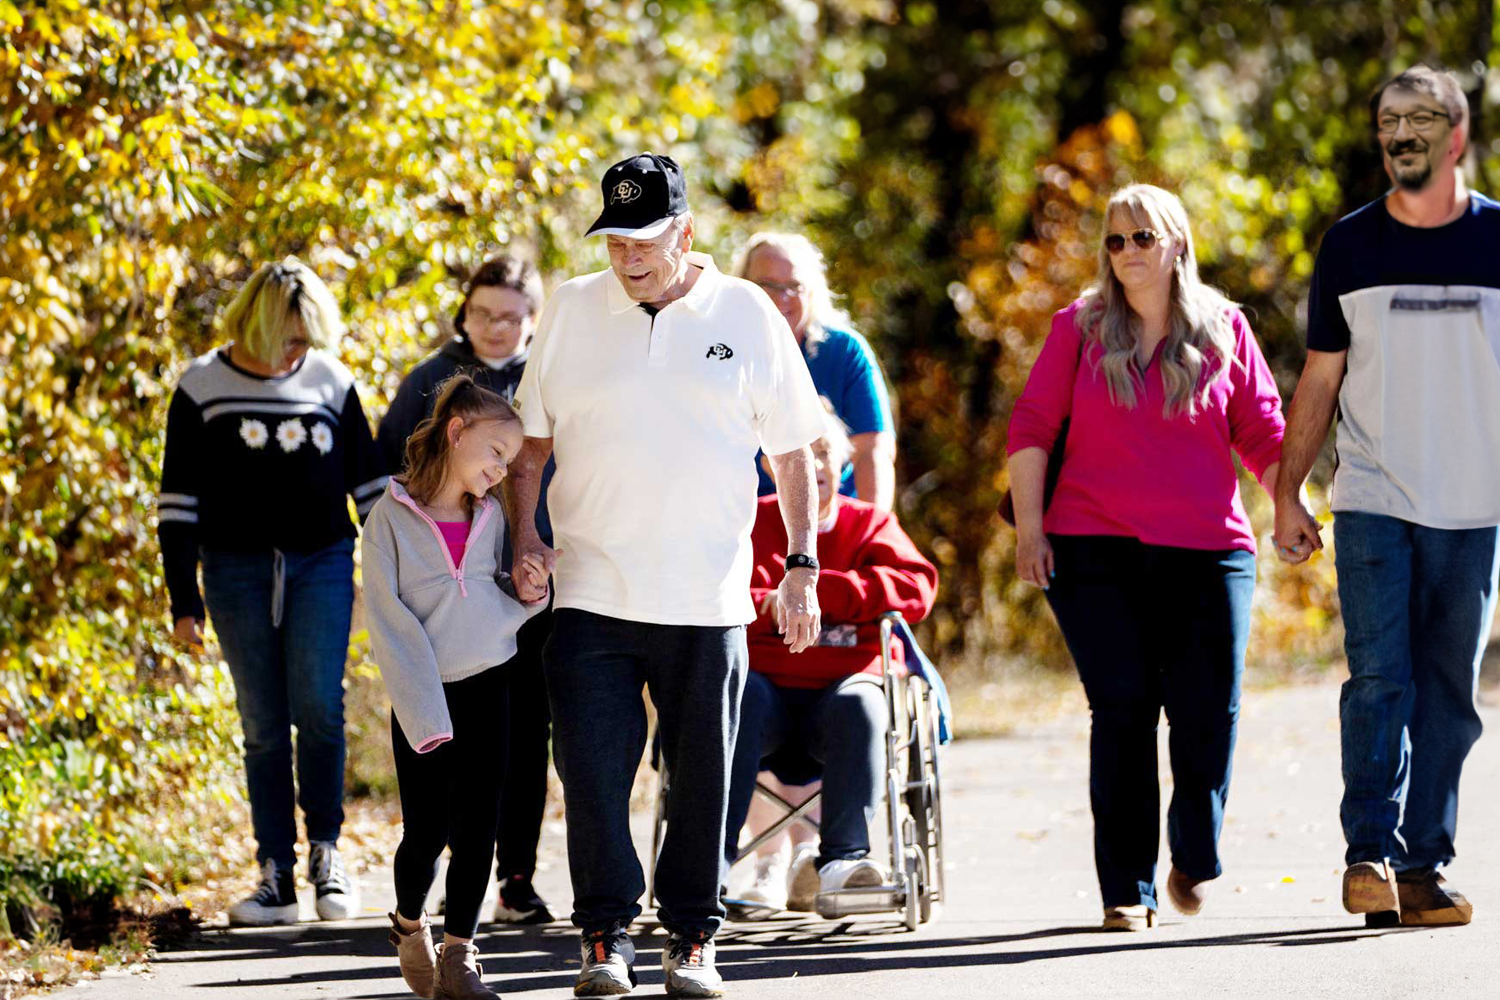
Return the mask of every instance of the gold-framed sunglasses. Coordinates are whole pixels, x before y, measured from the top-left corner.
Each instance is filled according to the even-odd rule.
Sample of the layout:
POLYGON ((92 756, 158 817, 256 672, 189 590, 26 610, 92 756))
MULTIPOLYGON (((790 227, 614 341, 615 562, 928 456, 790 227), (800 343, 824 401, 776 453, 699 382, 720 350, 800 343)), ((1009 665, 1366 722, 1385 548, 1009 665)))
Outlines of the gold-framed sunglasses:
POLYGON ((1124 251, 1127 238, 1139 249, 1143 251, 1150 251, 1165 235, 1153 229, 1143 228, 1126 234, 1116 232, 1107 234, 1104 239, 1104 246, 1112 256, 1124 251))

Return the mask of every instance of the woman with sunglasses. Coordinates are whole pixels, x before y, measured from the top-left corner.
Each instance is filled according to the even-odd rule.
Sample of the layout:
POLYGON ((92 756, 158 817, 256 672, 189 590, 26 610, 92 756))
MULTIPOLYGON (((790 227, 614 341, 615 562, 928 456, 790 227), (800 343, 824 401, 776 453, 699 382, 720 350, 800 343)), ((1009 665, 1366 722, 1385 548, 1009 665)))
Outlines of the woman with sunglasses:
POLYGON ((1090 796, 1095 822, 1095 857, 1107 930, 1144 930, 1156 925, 1159 800, 1156 730, 1164 708, 1169 725, 1174 787, 1167 828, 1172 865, 1165 888, 1176 909, 1189 916, 1200 911, 1208 882, 1222 874, 1217 845, 1228 790, 1255 574, 1255 538, 1240 498, 1234 453, 1273 497, 1284 424, 1277 387, 1244 315, 1231 301, 1199 280, 1187 217, 1177 197, 1159 188, 1133 184, 1110 198, 1097 284, 1058 314, 1011 418, 1008 447, 1017 532, 1017 571, 1021 579, 1043 588, 1079 671, 1092 711, 1090 796), (1062 439, 1061 468, 1051 497, 1044 496, 1050 453, 1062 439))

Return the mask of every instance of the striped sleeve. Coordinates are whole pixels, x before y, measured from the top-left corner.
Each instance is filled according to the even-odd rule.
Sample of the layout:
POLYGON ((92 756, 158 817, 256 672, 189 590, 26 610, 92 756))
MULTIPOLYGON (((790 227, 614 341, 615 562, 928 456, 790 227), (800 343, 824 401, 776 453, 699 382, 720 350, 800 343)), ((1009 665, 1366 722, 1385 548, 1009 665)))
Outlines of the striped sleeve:
POLYGON ((200 507, 199 475, 202 465, 204 424, 201 409, 180 387, 174 391, 168 410, 166 441, 161 488, 157 499, 158 533, 173 621, 189 616, 203 621, 205 612, 197 580, 200 507))
POLYGON ((389 479, 378 451, 355 386, 350 385, 341 417, 341 427, 345 464, 346 490, 353 498, 361 524, 367 518, 371 510, 384 491, 389 479))

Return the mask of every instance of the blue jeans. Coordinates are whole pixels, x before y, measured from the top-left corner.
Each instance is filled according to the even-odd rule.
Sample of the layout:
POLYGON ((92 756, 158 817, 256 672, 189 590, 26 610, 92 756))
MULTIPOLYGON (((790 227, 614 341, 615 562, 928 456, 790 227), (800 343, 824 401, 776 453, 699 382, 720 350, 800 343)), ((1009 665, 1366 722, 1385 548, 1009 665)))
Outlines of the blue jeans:
POLYGON ((575 609, 557 609, 544 656, 554 735, 554 758, 564 789, 569 864, 574 894, 573 923, 589 933, 628 923, 640 914, 644 879, 629 830, 629 798, 648 737, 642 687, 647 689, 657 710, 661 749, 671 773, 666 830, 655 878, 659 920, 670 932, 701 940, 715 934, 725 914, 718 898, 730 767, 748 659, 744 627, 676 626, 626 621, 575 609))
POLYGON ((1343 685, 1340 702, 1344 791, 1340 814, 1347 843, 1346 864, 1389 857, 1398 871, 1440 866, 1453 860, 1458 788, 1464 759, 1483 729, 1474 702, 1480 663, 1495 609, 1500 528, 1449 530, 1426 527, 1384 515, 1340 511, 1335 516, 1336 565, 1350 679, 1343 685))
POLYGON ((861 674, 848 677, 824 688, 779 688, 763 675, 751 672, 747 680, 741 710, 741 723, 736 741, 725 844, 725 860, 732 865, 764 757, 793 746, 810 754, 823 768, 823 795, 818 868, 833 860, 863 858, 870 852, 869 825, 879 804, 885 771, 885 736, 888 712, 879 677, 861 674))
POLYGON ((1095 824, 1095 858, 1104 906, 1157 905, 1155 875, 1159 841, 1160 790, 1158 786, 1157 729, 1163 708, 1170 726, 1169 746, 1174 786, 1166 833, 1174 867, 1193 879, 1213 879, 1223 873, 1217 848, 1228 793, 1256 569, 1253 553, 1241 550, 1194 550, 1145 544, 1133 538, 1102 536, 1051 536, 1057 572, 1046 595, 1077 666, 1091 708, 1090 795, 1095 824))
POLYGON ((296 839, 291 726, 296 725, 296 783, 310 841, 337 841, 344 817, 342 802, 345 743, 342 681, 347 657, 353 595, 353 540, 343 540, 321 551, 301 552, 203 550, 202 557, 205 603, 233 678, 243 730, 248 791, 258 861, 270 859, 291 867, 296 839))

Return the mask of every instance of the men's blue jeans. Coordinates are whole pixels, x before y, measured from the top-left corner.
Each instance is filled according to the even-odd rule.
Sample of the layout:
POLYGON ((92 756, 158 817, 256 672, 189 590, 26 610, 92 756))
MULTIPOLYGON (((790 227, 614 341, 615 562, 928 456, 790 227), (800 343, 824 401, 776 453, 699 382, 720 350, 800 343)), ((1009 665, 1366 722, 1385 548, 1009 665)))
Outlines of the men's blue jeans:
POLYGON ((741 708, 741 724, 736 741, 725 843, 726 863, 732 864, 764 758, 788 747, 808 754, 822 766, 823 790, 818 868, 834 860, 864 858, 870 851, 869 827, 880 801, 885 772, 885 738, 888 711, 878 675, 857 674, 822 688, 785 688, 776 686, 762 674, 749 673, 741 708))
POLYGON ((644 880, 629 828, 630 794, 648 737, 642 687, 648 690, 657 711, 660 747, 671 774, 666 830, 655 872, 659 920, 670 931, 699 941, 715 934, 725 915, 719 892, 731 760, 748 660, 744 627, 680 626, 633 622, 567 608, 557 610, 544 655, 554 734, 554 759, 564 788, 569 863, 574 895, 573 922, 587 933, 629 923, 640 914, 644 880))
POLYGON ((1390 858, 1398 871, 1441 866, 1454 858, 1458 790, 1463 761, 1483 728, 1474 703, 1479 668, 1495 609, 1500 529, 1438 530, 1384 515, 1342 511, 1335 514, 1336 566, 1350 676, 1342 688, 1340 704, 1344 793, 1340 812, 1347 844, 1346 863, 1390 858))
POLYGON ((203 550, 202 557, 205 603, 234 681, 243 730, 249 802, 259 861, 270 859, 290 868, 297 836, 294 802, 301 801, 309 841, 337 841, 344 817, 342 803, 345 742, 342 680, 347 658, 353 596, 353 540, 343 540, 321 551, 303 552, 203 550), (300 793, 294 793, 291 727, 296 726, 296 785, 300 793))

